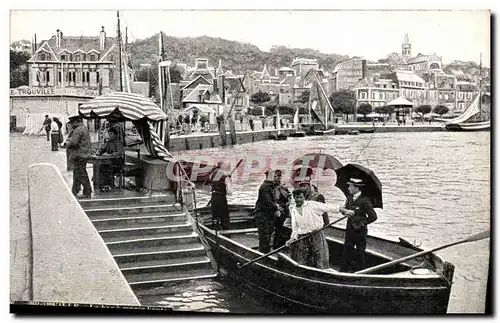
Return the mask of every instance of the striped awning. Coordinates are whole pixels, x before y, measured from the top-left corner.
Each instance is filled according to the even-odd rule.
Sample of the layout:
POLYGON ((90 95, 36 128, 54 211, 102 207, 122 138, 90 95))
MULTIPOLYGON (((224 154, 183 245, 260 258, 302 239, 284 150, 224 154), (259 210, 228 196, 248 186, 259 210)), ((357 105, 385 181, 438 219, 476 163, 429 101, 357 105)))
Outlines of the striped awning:
POLYGON ((165 113, 153 102, 149 99, 141 95, 123 92, 114 92, 102 95, 83 103, 79 105, 79 113, 82 117, 87 119, 92 118, 104 118, 110 116, 112 116, 119 119, 132 121, 142 119, 150 121, 156 121, 165 120, 167 117, 165 113))

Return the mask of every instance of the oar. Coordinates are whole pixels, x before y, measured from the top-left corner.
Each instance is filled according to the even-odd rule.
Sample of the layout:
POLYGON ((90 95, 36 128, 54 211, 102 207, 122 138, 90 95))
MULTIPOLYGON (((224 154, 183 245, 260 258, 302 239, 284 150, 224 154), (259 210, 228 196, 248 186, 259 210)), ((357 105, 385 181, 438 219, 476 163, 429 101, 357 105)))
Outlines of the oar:
POLYGON ((464 243, 473 242, 481 240, 490 237, 490 230, 485 230, 485 231, 475 234, 464 239, 459 241, 448 244, 425 251, 425 250, 409 256, 391 261, 390 262, 371 267, 360 271, 355 272, 355 274, 365 274, 372 273, 381 269, 393 266, 400 263, 434 252, 443 249, 456 245, 464 243))
MULTIPOLYGON (((288 246, 284 245, 264 255, 258 257, 250 261, 249 261, 242 265, 238 263, 237 265, 239 269, 241 269, 246 266, 250 264, 258 261, 282 250, 288 246)), ((339 222, 343 220, 348 217, 347 215, 333 222, 302 237, 292 242, 293 243, 295 243, 299 241, 309 237, 316 233, 321 231, 333 225, 334 224, 339 222)))
MULTIPOLYGON (((239 161, 229 175, 229 176, 233 176, 232 175, 243 161, 245 159, 240 159, 239 161)), ((206 205, 205 207, 207 207, 211 204, 212 200, 211 198, 206 205)))

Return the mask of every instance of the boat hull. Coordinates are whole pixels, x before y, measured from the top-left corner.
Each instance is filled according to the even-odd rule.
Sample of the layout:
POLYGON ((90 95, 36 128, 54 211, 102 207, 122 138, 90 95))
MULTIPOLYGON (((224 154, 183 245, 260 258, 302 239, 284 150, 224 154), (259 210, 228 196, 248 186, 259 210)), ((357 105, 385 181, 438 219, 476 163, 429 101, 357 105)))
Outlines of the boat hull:
POLYGON ((297 131, 289 135, 289 137, 305 137, 306 135, 307 134, 303 131, 297 131))
MULTIPOLYGON (((258 257, 262 254, 248 246, 238 242, 223 234, 217 234, 206 225, 200 223, 199 227, 206 239, 218 264, 232 277, 277 299, 293 305, 294 311, 299 312, 329 313, 342 314, 346 313, 367 314, 444 314, 447 310, 451 287, 442 277, 435 275, 431 277, 413 277, 408 272, 407 276, 387 275, 360 275, 326 271, 299 265, 285 254, 279 253, 275 256, 265 258, 242 268, 238 266, 258 257)), ((332 228, 327 234, 329 245, 336 239, 342 239, 344 230, 337 228, 332 228)), ((340 257, 341 251, 330 247, 330 257, 340 257)), ((399 244, 397 247, 408 252, 409 248, 399 244)), ((371 244, 379 238, 370 238, 367 243, 371 244)), ((367 262, 374 261, 369 256, 367 262)), ((410 252, 417 252, 417 248, 410 252)), ((453 272, 449 277, 451 281, 453 272)))
POLYGON ((448 131, 489 131, 490 129, 490 125, 491 125, 489 121, 485 122, 481 122, 459 123, 454 123, 446 124, 445 126, 448 131))
POLYGON ((332 129, 322 130, 314 130, 313 134, 316 135, 333 135, 337 132, 336 131, 333 127, 332 129))

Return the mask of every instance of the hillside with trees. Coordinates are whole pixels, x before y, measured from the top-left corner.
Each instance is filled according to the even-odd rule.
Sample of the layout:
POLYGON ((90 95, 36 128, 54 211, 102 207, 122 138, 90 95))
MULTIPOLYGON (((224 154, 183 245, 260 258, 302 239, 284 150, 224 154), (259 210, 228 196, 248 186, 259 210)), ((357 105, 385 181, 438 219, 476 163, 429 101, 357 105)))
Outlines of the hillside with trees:
MULTIPOLYGON (((289 48, 282 46, 273 46, 269 52, 262 51, 256 46, 251 44, 205 36, 197 37, 180 37, 164 36, 166 55, 167 59, 175 63, 185 63, 192 67, 196 58, 202 57, 209 59, 209 65, 216 67, 221 58, 224 70, 229 69, 236 73, 243 73, 246 71, 261 70, 265 63, 270 71, 283 66, 288 66, 292 63, 293 59, 301 57, 306 58, 317 59, 320 66, 328 71, 333 70, 337 63, 349 59, 350 56, 334 54, 325 54, 313 49, 305 49, 289 48)), ((143 40, 137 40, 129 45, 132 65, 136 69, 140 64, 151 63, 158 60, 158 34, 143 40)))

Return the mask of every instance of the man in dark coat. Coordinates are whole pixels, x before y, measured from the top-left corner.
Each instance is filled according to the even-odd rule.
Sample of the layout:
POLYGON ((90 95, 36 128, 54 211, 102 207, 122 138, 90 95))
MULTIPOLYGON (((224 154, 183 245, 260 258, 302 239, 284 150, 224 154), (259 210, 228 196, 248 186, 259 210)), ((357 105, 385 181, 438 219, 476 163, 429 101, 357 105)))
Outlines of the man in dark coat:
POLYGON ((280 216, 276 218, 274 233, 273 245, 273 249, 276 249, 284 245, 290 239, 291 231, 289 228, 284 226, 285 221, 290 218, 290 211, 289 207, 291 202, 292 195, 287 187, 282 184, 278 184, 276 188, 277 203, 280 209, 280 216))
POLYGON ((111 156, 115 157, 115 161, 111 164, 107 164, 99 165, 99 181, 98 185, 101 192, 106 186, 110 187, 114 186, 113 179, 113 171, 114 167, 122 167, 123 161, 123 144, 118 138, 118 130, 115 128, 110 128, 108 132, 108 140, 103 147, 99 149, 96 153, 97 156, 111 156))
POLYGON ((280 207, 278 204, 276 190, 278 186, 281 182, 282 172, 281 170, 269 170, 265 172, 266 178, 259 188, 258 196, 254 212, 254 216, 256 220, 259 237, 259 252, 266 253, 270 252, 271 246, 271 236, 275 228, 276 218, 280 216, 280 207))
POLYGON ((49 117, 49 115, 45 115, 45 118, 42 126, 39 132, 41 132, 44 128, 46 132, 46 137, 47 141, 50 141, 51 124, 52 120, 49 117))
POLYGON ((361 179, 351 178, 348 184, 349 195, 345 204, 345 209, 349 210, 346 214, 350 216, 347 221, 343 255, 343 263, 341 271, 348 272, 354 272, 365 268, 365 260, 366 238, 368 232, 367 225, 377 220, 377 215, 372 205, 370 198, 363 194, 363 188, 365 184, 361 179))
POLYGON ((66 147, 73 150, 72 157, 74 166, 73 171, 73 181, 72 192, 76 197, 79 192, 81 184, 83 186, 83 198, 91 198, 92 189, 86 168, 87 159, 90 157, 91 151, 91 142, 88 129, 83 124, 79 115, 68 118, 70 119, 73 129, 73 131, 66 147))
POLYGON ((222 169, 223 164, 219 162, 216 167, 213 171, 210 178, 211 182, 211 204, 212 218, 213 224, 219 231, 222 227, 222 230, 229 230, 230 228, 229 208, 228 206, 227 195, 231 195, 232 193, 231 177, 222 169))

